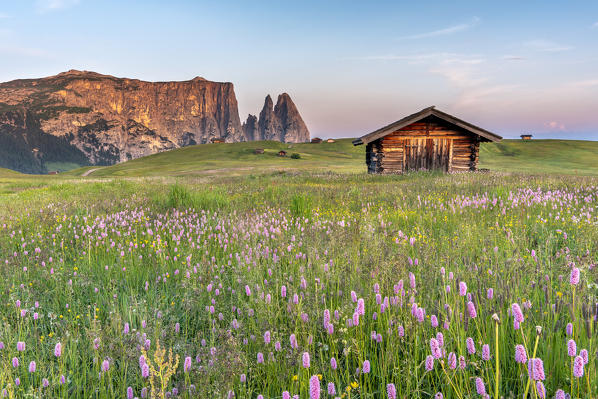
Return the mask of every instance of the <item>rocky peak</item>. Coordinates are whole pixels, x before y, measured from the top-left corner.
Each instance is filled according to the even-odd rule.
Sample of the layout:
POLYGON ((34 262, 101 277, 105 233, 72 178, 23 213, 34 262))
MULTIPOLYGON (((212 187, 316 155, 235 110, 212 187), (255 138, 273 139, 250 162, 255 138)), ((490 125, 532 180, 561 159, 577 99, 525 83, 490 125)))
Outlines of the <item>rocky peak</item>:
POLYGON ((287 93, 283 93, 278 97, 276 105, 274 109, 274 113, 280 121, 284 135, 283 141, 288 142, 304 142, 309 141, 310 137, 309 131, 299 113, 296 106, 287 93))
POLYGON ((295 105, 287 93, 280 94, 274 107, 272 99, 269 94, 265 99, 263 108, 259 116, 257 136, 261 140, 272 140, 284 142, 291 142, 295 143, 306 142, 310 140, 310 134, 295 105))
POLYGON ((255 115, 249 114, 247 118, 246 122, 243 123, 242 128, 246 138, 249 141, 259 140, 258 129, 258 119, 255 115))
POLYGON ((279 122, 276 117, 273 110, 273 102, 271 97, 268 94, 265 99, 264 105, 259 115, 258 128, 259 132, 258 136, 260 140, 267 140, 282 141, 282 133, 279 122))

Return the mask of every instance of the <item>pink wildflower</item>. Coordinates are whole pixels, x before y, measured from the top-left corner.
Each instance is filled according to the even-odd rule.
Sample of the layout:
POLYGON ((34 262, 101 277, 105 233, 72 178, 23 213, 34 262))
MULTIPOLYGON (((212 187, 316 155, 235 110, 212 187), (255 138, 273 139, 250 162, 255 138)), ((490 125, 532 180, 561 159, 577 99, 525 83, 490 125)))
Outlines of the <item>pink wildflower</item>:
POLYGON ((328 382, 328 388, 327 388, 329 396, 330 395, 334 395, 336 394, 336 390, 334 382, 330 382, 329 384, 328 382))
POLYGON ((302 362, 303 368, 309 368, 310 366, 310 356, 308 352, 304 352, 302 356, 302 362))
POLYGON ((570 283, 571 285, 575 285, 579 284, 580 278, 580 271, 577 267, 573 267, 571 271, 570 278, 570 283))
POLYGON ((541 381, 545 380, 545 376, 542 359, 538 358, 531 358, 528 362, 528 374, 533 380, 537 381, 541 381))
POLYGON ((475 379, 476 391, 479 395, 485 396, 486 394, 486 390, 485 385, 483 381, 480 377, 478 377, 475 379))
POLYGON ((486 361, 490 360, 490 348, 488 344, 484 344, 482 347, 482 358, 485 362, 486 361))
POLYGON ((516 362, 522 364, 527 362, 527 356, 525 348, 523 345, 516 345, 515 348, 515 358, 516 362))
POLYGON ((430 346, 432 354, 432 355, 435 359, 439 359, 442 358, 442 351, 439 344, 438 340, 434 338, 430 338, 430 346))
POLYGON ((62 353, 62 347, 60 342, 57 342, 54 349, 54 353, 55 357, 60 357, 62 353))
POLYGON ((546 397, 546 391, 544 385, 541 381, 538 381, 536 384, 536 388, 538 395, 539 398, 541 399, 545 399, 546 397))
POLYGON ((319 379, 317 375, 313 375, 310 379, 309 381, 310 389, 310 399, 320 399, 320 383, 319 379))
POLYGON ((426 371, 429 371, 433 370, 434 366, 434 358, 432 355, 428 355, 425 360, 425 367, 426 371))
POLYGON ((579 378, 583 376, 584 374, 584 361, 582 357, 580 356, 576 356, 573 363, 573 373, 574 377, 579 378))
POLYGON ((517 303, 513 303, 511 307, 512 313, 514 317, 515 321, 519 322, 517 323, 521 323, 524 321, 524 317, 520 307, 517 303))
POLYGON ((363 363, 362 368, 362 372, 366 374, 370 372, 370 364, 369 360, 365 360, 363 363))
POLYGON ((394 384, 393 383, 389 383, 386 387, 387 395, 387 399, 396 399, 396 388, 394 384))
POLYGON ((568 354, 570 357, 575 357, 577 353, 577 351, 576 342, 572 339, 570 339, 567 344, 567 348, 568 354))
POLYGON ((467 304, 467 307, 470 319, 471 318, 476 318, 477 316, 477 314, 475 306, 473 302, 471 301, 470 300, 467 304))
POLYGON ((469 354, 472 355, 476 353, 475 343, 471 337, 468 337, 466 340, 466 346, 469 354))
POLYGON ((454 352, 450 352, 448 356, 448 364, 450 369, 452 370, 456 369, 457 365, 457 358, 455 353, 454 352))

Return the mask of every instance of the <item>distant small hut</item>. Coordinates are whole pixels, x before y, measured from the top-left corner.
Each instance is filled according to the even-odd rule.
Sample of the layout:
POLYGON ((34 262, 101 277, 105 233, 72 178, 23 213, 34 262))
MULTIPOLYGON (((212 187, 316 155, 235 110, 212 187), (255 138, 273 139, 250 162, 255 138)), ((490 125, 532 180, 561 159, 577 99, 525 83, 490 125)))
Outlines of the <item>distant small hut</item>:
POLYGON ((287 153, 286 151, 282 150, 281 149, 278 153, 278 156, 282 157, 286 157, 287 153))
POLYGON ((224 140, 219 138, 212 138, 211 141, 211 143, 224 143, 224 140))
POLYGON ((264 154, 264 149, 262 148, 258 148, 254 149, 254 154, 264 154))
POLYGON ((522 140, 530 140, 532 139, 532 135, 530 134, 525 134, 520 136, 522 140))
POLYGON ((311 143, 313 144, 317 144, 322 142, 322 139, 318 137, 314 137, 316 138, 311 139, 311 143))
POLYGON ((325 141, 328 143, 333 143, 336 141, 334 139, 330 138, 325 141))
POLYGON ((353 141, 354 145, 366 144, 366 162, 368 169, 368 173, 382 173, 387 174, 421 170, 438 170, 449 172, 477 170, 480 142, 494 142, 501 141, 502 137, 438 110, 432 106, 359 138, 353 141))
POLYGON ((59 174, 59 171, 50 171, 49 170, 48 175, 55 175, 59 174))

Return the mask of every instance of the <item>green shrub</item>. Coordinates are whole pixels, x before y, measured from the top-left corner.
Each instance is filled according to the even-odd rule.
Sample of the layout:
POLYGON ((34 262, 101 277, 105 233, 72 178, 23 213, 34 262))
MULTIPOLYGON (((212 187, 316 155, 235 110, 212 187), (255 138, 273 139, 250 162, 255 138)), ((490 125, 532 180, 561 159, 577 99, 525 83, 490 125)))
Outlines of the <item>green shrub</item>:
POLYGON ((302 156, 298 153, 293 153, 291 156, 292 159, 300 159, 301 157, 302 156))

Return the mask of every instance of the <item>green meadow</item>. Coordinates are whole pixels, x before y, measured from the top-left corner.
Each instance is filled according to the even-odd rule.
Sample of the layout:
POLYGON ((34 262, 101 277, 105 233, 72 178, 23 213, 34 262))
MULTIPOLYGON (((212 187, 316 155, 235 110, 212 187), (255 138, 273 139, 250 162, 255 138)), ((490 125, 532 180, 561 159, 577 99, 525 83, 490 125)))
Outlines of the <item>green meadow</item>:
POLYGON ((598 394, 598 178, 598 143, 548 140, 514 141, 482 145, 480 167, 491 171, 448 175, 428 171, 400 176, 377 176, 365 174, 364 149, 345 139, 332 143, 291 145, 271 142, 203 145, 175 150, 108 167, 75 169, 55 176, 31 176, 0 169, 0 264, 2 268, 0 315, 0 396, 16 398, 323 398, 565 398, 596 398, 598 394), (254 148, 265 148, 265 154, 254 154, 254 148), (283 148, 288 157, 276 155, 283 148))
MULTIPOLYGON (((353 146, 350 139, 340 139, 333 143, 309 144, 311 143, 291 144, 275 142, 222 143, 193 146, 148 156, 108 167, 88 167, 76 169, 76 165, 52 165, 57 169, 64 170, 71 169, 66 175, 82 175, 85 171, 94 170, 90 175, 96 177, 120 176, 125 177, 204 175, 244 175, 266 173, 282 170, 307 172, 314 171, 329 171, 339 173, 363 173, 365 169, 364 146, 353 146), (278 157, 279 150, 287 151, 287 157, 278 157), (254 154, 256 148, 265 149, 263 154, 254 154), (299 159, 290 158, 292 154, 299 154, 299 159)), ((556 140, 504 140, 500 143, 485 143, 481 145, 479 167, 501 172, 512 172, 578 175, 583 176, 598 175, 598 166, 595 161, 598 156, 598 142, 590 141, 556 140)))

